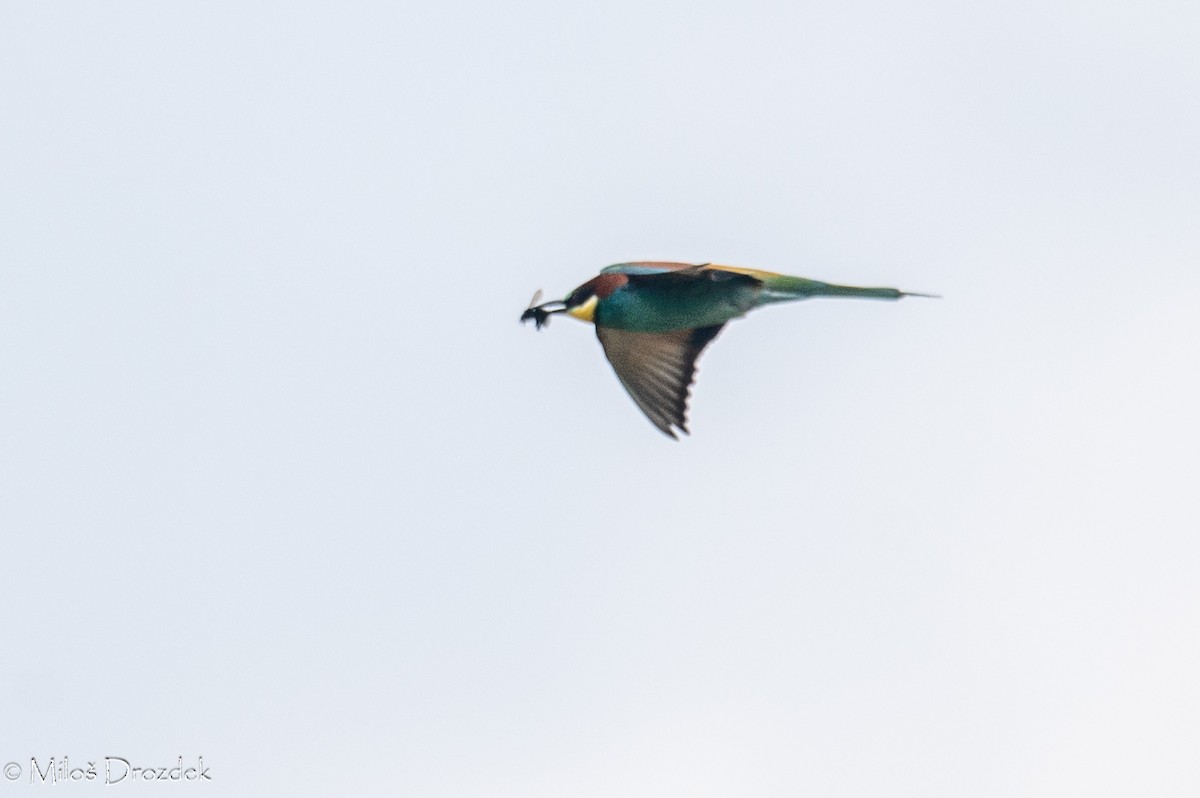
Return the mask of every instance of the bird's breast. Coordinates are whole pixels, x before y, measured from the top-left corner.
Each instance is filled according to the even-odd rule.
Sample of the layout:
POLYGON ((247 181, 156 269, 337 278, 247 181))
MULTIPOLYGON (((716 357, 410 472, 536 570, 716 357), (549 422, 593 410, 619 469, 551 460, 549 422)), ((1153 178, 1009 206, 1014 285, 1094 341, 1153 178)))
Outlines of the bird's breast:
POLYGON ((618 290, 608 297, 599 301, 591 319, 597 325, 639 332, 664 332, 717 325, 741 316, 754 305, 754 295, 757 289, 741 288, 721 292, 705 291, 663 291, 641 290, 631 287, 618 290))

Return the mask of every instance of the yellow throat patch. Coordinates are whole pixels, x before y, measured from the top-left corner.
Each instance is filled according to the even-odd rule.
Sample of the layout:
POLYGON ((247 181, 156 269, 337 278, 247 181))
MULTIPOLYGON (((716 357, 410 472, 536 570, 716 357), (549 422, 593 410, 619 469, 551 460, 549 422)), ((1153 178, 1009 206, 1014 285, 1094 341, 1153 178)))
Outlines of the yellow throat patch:
POLYGON ((568 310, 567 313, 572 316, 585 322, 594 323, 594 312, 599 299, 596 295, 593 295, 582 304, 568 310))

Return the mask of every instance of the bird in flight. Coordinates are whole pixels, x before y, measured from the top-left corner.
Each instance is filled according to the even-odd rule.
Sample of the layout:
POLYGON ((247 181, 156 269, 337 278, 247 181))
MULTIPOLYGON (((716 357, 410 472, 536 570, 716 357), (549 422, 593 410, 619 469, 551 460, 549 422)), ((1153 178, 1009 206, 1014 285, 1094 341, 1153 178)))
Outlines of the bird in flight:
POLYGON ((699 355, 729 321, 763 305, 826 296, 896 300, 906 296, 935 296, 901 291, 893 288, 865 288, 839 285, 748 268, 710 264, 691 264, 664 262, 634 262, 611 265, 601 270, 599 275, 576 288, 563 300, 540 303, 540 290, 520 318, 522 322, 532 319, 538 329, 547 324, 550 316, 561 312, 594 325, 603 350, 626 391, 654 426, 676 440, 676 429, 687 434, 687 403, 699 355))

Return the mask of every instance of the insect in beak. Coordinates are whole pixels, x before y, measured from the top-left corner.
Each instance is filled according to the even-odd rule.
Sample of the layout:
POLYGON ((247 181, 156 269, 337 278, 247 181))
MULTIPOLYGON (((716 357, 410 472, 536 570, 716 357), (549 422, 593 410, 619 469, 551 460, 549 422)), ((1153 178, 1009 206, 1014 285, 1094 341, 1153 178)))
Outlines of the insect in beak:
POLYGON ((519 320, 523 323, 530 319, 535 320, 535 328, 539 329, 548 324, 549 315, 566 311, 566 304, 560 300, 553 300, 542 304, 538 304, 543 292, 539 289, 534 295, 527 309, 522 314, 519 320))

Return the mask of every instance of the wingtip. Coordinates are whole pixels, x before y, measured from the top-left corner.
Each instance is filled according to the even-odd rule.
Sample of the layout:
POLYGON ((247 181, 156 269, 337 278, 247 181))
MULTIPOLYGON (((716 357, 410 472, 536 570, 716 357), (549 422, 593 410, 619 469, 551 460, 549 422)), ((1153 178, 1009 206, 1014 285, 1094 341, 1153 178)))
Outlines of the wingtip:
POLYGON ((679 431, 686 435, 690 435, 690 432, 684 427, 671 423, 663 426, 653 422, 656 429, 669 438, 675 441, 679 441, 679 431))

